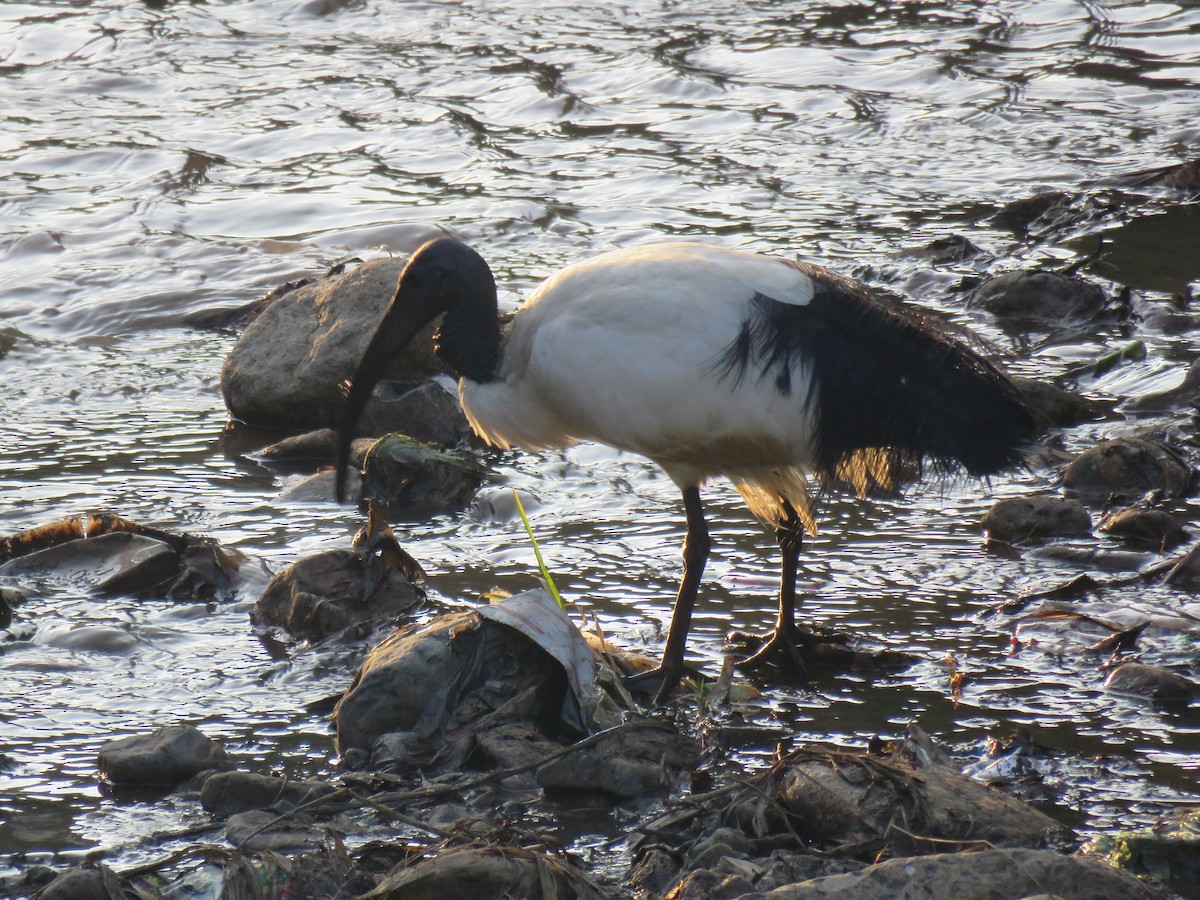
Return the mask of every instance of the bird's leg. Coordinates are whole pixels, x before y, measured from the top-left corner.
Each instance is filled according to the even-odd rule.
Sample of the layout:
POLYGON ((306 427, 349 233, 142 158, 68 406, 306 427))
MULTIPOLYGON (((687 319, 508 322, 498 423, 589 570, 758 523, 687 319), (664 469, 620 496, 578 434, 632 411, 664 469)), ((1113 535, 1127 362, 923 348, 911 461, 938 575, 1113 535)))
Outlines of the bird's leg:
POLYGON ((684 569, 676 600, 661 664, 658 668, 633 676, 626 683, 638 689, 655 689, 654 703, 662 703, 687 672, 684 662, 684 651, 699 585, 711 547, 711 541, 704 516, 698 487, 690 487, 683 490, 683 499, 686 516, 686 535, 683 547, 684 569))
POLYGON ((781 573, 777 622, 773 631, 766 636, 761 647, 749 657, 737 663, 740 668, 752 668, 760 665, 777 654, 783 654, 796 668, 800 673, 807 673, 807 668, 798 646, 811 638, 798 628, 795 622, 796 590, 795 585, 798 567, 798 559, 802 548, 804 529, 798 514, 790 502, 783 500, 782 505, 783 517, 774 530, 781 555, 781 573))

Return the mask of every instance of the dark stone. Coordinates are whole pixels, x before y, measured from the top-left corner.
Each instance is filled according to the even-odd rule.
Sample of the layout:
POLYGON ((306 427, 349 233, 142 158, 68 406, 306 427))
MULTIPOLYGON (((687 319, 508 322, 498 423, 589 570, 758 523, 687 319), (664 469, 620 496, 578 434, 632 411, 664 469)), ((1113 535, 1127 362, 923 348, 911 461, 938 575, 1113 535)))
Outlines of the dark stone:
POLYGON ((1076 501, 1052 496, 1036 495, 1002 500, 994 504, 983 516, 982 524, 989 537, 1007 541, 1019 541, 1052 536, 1083 535, 1091 533, 1091 517, 1082 504, 1076 501))
POLYGON ((223 747, 190 725, 164 726, 147 735, 139 735, 109 742, 100 748, 98 760, 100 772, 106 781, 116 786, 171 786, 180 784, 205 769, 226 769, 232 766, 223 747))
POLYGON ((1165 550, 1171 549, 1186 540, 1188 534, 1175 517, 1164 510, 1134 506, 1111 513, 1102 520, 1098 527, 1101 532, 1138 542, 1152 544, 1156 549, 1165 550))
POLYGON ((1093 321, 1105 314, 1108 304, 1108 295, 1099 285, 1081 278, 1050 271, 1034 270, 1021 270, 1007 273, 990 278, 977 288, 971 302, 998 317, 1019 322, 1034 322, 1055 327, 1093 321))
POLYGON ((400 546, 386 523, 373 510, 364 529, 356 535, 354 548, 320 552, 298 561, 275 576, 256 603, 251 617, 257 626, 280 626, 298 639, 318 640, 354 625, 382 621, 407 611, 424 600, 424 593, 415 582, 425 576, 419 565, 400 546))
POLYGON ((1181 675, 1160 667, 1131 662, 1120 665, 1109 674, 1104 684, 1107 689, 1147 697, 1155 700, 1171 702, 1189 702, 1200 696, 1200 685, 1181 675))
POLYGON ((108 880, 102 871, 92 868, 76 868, 64 872, 44 887, 38 895, 38 900, 114 900, 108 888, 108 880))
POLYGON ((402 433, 418 441, 445 447, 456 446, 474 437, 457 398, 435 381, 425 381, 415 385, 384 382, 377 386, 366 406, 357 426, 357 434, 377 436, 393 433, 402 433))
POLYGON ((421 443, 401 434, 390 434, 373 444, 367 452, 363 468, 363 493, 390 515, 416 519, 463 508, 477 492, 485 473, 485 468, 467 452, 443 451, 430 444, 421 443))
POLYGON ((1036 418, 1044 427, 1069 427, 1086 422, 1114 417, 1115 401, 1095 400, 1067 390, 1050 383, 1033 378, 1017 377, 1013 380, 1031 408, 1036 418))
POLYGON ((205 780, 200 792, 201 803, 206 811, 216 816, 227 816, 246 811, 271 808, 281 812, 339 793, 339 789, 331 784, 319 781, 298 781, 243 771, 228 771, 212 775, 205 780))
POLYGON ((1143 437, 1123 437, 1103 441, 1079 455, 1067 465, 1062 474, 1063 486, 1084 495, 1100 496, 1139 497, 1151 491, 1159 491, 1164 498, 1177 498, 1187 495, 1193 489, 1194 471, 1173 448, 1161 441, 1143 437))

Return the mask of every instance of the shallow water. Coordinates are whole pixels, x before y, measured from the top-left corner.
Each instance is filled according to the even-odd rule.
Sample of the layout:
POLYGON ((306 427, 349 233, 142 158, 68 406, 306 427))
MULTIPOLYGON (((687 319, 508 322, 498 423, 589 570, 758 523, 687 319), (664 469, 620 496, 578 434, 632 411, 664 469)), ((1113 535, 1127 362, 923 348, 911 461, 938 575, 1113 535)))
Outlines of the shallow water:
MULTIPOLYGON (((490 260, 510 304, 557 267, 603 249, 662 237, 689 236, 809 259, 898 288, 948 311, 1013 353, 1013 369, 1047 376, 1129 338, 1119 329, 1055 339, 1009 335, 947 291, 961 273, 906 260, 900 252, 956 232, 995 253, 1030 262, 1073 258, 1075 244, 1023 244, 985 220, 1004 201, 1195 157, 1200 146, 1200 9, 1185 3, 662 3, 502 5, 452 2, 164 3, 147 1, 0 5, 0 327, 14 330, 3 371, 0 531, 9 532, 99 507, 157 527, 207 533, 253 558, 238 597, 211 605, 95 598, 80 583, 33 584, 0 651, 0 853, 127 847, 151 832, 198 818, 196 808, 170 800, 134 807, 100 796, 93 764, 101 742, 175 721, 195 722, 253 767, 292 774, 326 771, 333 755, 325 718, 305 706, 347 687, 352 652, 302 651, 281 659, 251 634, 246 614, 272 571, 315 549, 344 546, 359 523, 352 509, 277 501, 285 480, 245 455, 276 435, 229 428, 217 381, 233 336, 188 327, 189 316, 234 307, 349 257, 407 252, 441 228, 466 238, 490 260)), ((1026 727, 1058 753, 1049 790, 1084 833, 1148 821, 1180 801, 1195 802, 1200 716, 1104 693, 1094 659, 1010 649, 1013 620, 985 612, 1021 589, 1076 575, 1076 567, 1037 556, 1012 559, 984 553, 977 521, 992 499, 1047 485, 1049 471, 922 487, 884 503, 832 498, 801 563, 806 617, 920 654, 924 663, 873 685, 851 678, 773 689, 750 717, 797 734, 856 744, 914 721, 967 754, 980 754, 986 734, 1026 727), (953 703, 943 659, 952 652, 969 677, 960 702, 953 703)), ((541 499, 533 523, 562 589, 594 606, 609 633, 657 653, 679 569, 682 517, 673 487, 646 462, 587 445, 563 454, 502 456, 495 484, 523 487, 541 499)), ((709 492, 715 550, 691 648, 714 665, 727 628, 762 628, 772 617, 773 545, 725 485, 709 492)), ((443 599, 466 603, 496 583, 515 590, 533 583, 534 560, 518 524, 476 512, 398 528, 443 599)), ((1131 221, 1094 271, 1132 284, 1149 310, 1200 277, 1200 228, 1193 206, 1131 221)), ((1150 356, 1089 386, 1121 396, 1170 388, 1197 353, 1192 332, 1143 327, 1150 356)), ((1093 611, 1114 615, 1135 602, 1160 612, 1190 601, 1167 590, 1108 593, 1093 611)), ((1194 633, 1151 633, 1147 661, 1195 662, 1194 633)), ((1111 422, 1066 433, 1068 449, 1112 431, 1111 422)))

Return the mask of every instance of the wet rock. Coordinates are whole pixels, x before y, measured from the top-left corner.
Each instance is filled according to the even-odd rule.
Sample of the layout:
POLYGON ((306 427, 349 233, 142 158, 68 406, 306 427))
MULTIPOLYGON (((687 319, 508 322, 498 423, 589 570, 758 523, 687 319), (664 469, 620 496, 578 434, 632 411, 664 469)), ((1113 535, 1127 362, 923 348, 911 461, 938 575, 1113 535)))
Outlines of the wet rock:
POLYGON ((251 619, 260 627, 280 627, 295 637, 305 640, 318 640, 352 626, 384 620, 409 610, 424 600, 424 591, 415 583, 424 578, 422 569, 399 544, 380 514, 371 508, 366 523, 354 539, 352 548, 324 551, 302 559, 282 571, 273 578, 255 605, 251 619))
POLYGON ((1171 569, 1164 578, 1164 584, 1179 590, 1200 591, 1200 544, 1189 550, 1171 569))
MULTIPOLYGON (((290 427, 334 426, 344 400, 339 384, 351 378, 379 319, 392 300, 405 259, 370 260, 350 272, 327 276, 278 297, 261 311, 243 333, 226 359, 221 375, 221 387, 229 412, 246 423, 290 427)), ((415 339, 397 359, 388 377, 401 381, 418 382, 441 369, 432 352, 432 325, 428 337, 415 339)))
POLYGON ((1035 495, 1007 499, 996 502, 984 515, 982 521, 983 528, 990 538, 1016 542, 1052 536, 1089 535, 1092 527, 1090 515, 1080 502, 1047 495, 1035 495))
POLYGON ((768 893, 743 894, 743 900, 853 900, 926 900, 931 897, 944 897, 959 900, 994 900, 998 898, 1021 898, 1047 894, 1069 900, 1164 900, 1164 894, 1130 875, 1093 860, 1036 849, 986 850, 968 853, 943 853, 920 857, 892 859, 852 873, 829 876, 776 889, 768 893))
POLYGON ((1200 160, 1190 160, 1182 163, 1110 177, 1097 181, 1099 185, 1127 188, 1155 188, 1176 191, 1191 199, 1200 198, 1200 160))
POLYGON ((555 737, 592 728, 595 690, 594 657, 572 622, 544 591, 530 591, 475 610, 441 616, 423 628, 399 630, 371 650, 349 690, 334 709, 338 749, 348 760, 350 752, 375 750, 384 734, 413 732, 401 742, 405 751, 425 741, 441 765, 461 764, 469 755, 476 756, 494 729, 533 728, 520 737, 527 744, 548 736, 544 729, 552 722, 555 737))
POLYGON ((971 302, 996 316, 1010 321, 1036 323, 1056 327, 1093 321, 1103 316, 1107 312, 1108 296, 1100 285, 1078 277, 1045 270, 1024 270, 1011 272, 990 278, 976 289, 971 302))
POLYGON ((1102 547, 1090 546, 1077 546, 1069 544, 1049 544, 1032 550, 1029 554, 1029 558, 1051 560, 1078 568, 1115 572, 1136 572, 1154 560, 1153 553, 1124 550, 1114 550, 1102 547))
POLYGON ((1013 380, 1031 407, 1036 418, 1046 427, 1066 427, 1112 417, 1116 401, 1104 401, 1092 399, 1037 379, 1018 377, 1013 380))
POLYGON ((1110 217, 1120 212, 1120 205, 1112 198, 1089 193, 1069 193, 1062 191, 1047 191, 1029 197, 1016 200, 1005 205, 994 217, 993 221, 998 225, 1011 230, 1018 235, 1043 235, 1074 228, 1110 217))
POLYGON ((151 596, 183 600, 208 599, 232 589, 244 557, 207 538, 172 533, 142 525, 109 513, 98 513, 57 521, 0 539, 0 575, 16 578, 63 580, 90 584, 97 592, 110 596, 151 596))
POLYGON ((1176 387, 1160 392, 1131 399, 1124 405, 1127 410, 1139 412, 1160 412, 1193 407, 1200 405, 1200 360, 1196 360, 1189 365, 1184 374, 1182 382, 1176 387))
POLYGON ((1063 486, 1080 494, 1104 497, 1137 497, 1151 491, 1158 491, 1163 498, 1178 498, 1190 493, 1193 487, 1194 471, 1177 451, 1164 442, 1144 437, 1121 437, 1103 441, 1082 453, 1069 463, 1062 473, 1063 486))
POLYGON ((402 433, 418 441, 448 447, 474 440, 472 432, 456 396, 436 381, 425 381, 416 385, 384 383, 376 388, 359 422, 357 434, 376 436, 392 433, 402 433))
POLYGON ((274 462, 310 462, 330 465, 335 460, 337 453, 337 432, 331 428, 324 428, 285 438, 260 450, 256 455, 262 459, 274 462))
POLYGON ((942 265, 963 262, 989 255, 964 236, 958 234, 935 239, 922 247, 906 249, 902 255, 909 258, 924 260, 935 265, 942 265))
POLYGON ((271 808, 282 812, 321 798, 330 798, 340 792, 333 784, 319 781, 299 781, 242 771, 219 772, 205 779, 199 796, 205 811, 217 816, 228 816, 247 811, 271 808))
POLYGON ((1173 702, 1190 702, 1200 696, 1200 685, 1181 675, 1160 667, 1131 662, 1120 665, 1109 674, 1104 684, 1107 689, 1124 693, 1134 694, 1160 701, 1173 702))
POLYGON ((100 773, 108 783, 121 787, 144 786, 171 786, 179 784, 206 769, 227 769, 233 766, 223 747, 190 725, 163 726, 150 734, 133 736, 106 743, 99 751, 98 762, 100 773))
POLYGON ((419 442, 403 434, 390 434, 375 442, 367 452, 363 468, 363 493, 391 515, 420 518, 439 512, 461 509, 475 494, 483 480, 485 469, 473 456, 464 452, 443 451, 432 445, 419 442))
POLYGON ((114 874, 108 870, 82 867, 68 870, 59 875, 45 887, 41 891, 38 895, 39 900, 113 900, 124 895, 114 874))
POLYGON ((11 625, 13 617, 13 607, 22 603, 26 599, 24 594, 14 588, 0 587, 0 630, 6 629, 11 625))
POLYGON ((402 865, 385 876, 377 887, 363 896, 363 900, 443 900, 449 897, 511 897, 534 898, 569 897, 578 900, 600 900, 610 895, 589 881, 587 877, 564 857, 518 847, 504 846, 464 846, 449 848, 430 858, 417 861, 415 865, 402 865))
MULTIPOLYGON (((440 712, 449 715, 462 703, 463 696, 482 688, 489 674, 477 661, 485 657, 508 657, 503 667, 515 685, 536 682, 545 665, 542 652, 532 645, 514 647, 512 655, 506 652, 509 636, 504 629, 482 619, 470 611, 442 616, 420 630, 401 629, 371 650, 349 690, 333 712, 339 753, 351 748, 370 750, 379 736, 395 731, 433 730, 421 722, 428 709, 436 727, 440 712)), ((506 696, 495 698, 494 708, 513 697, 505 691, 506 696)))
MULTIPOLYGON (((934 768, 918 768, 903 758, 880 759, 857 754, 801 749, 793 753, 778 769, 773 788, 774 798, 788 815, 801 838, 823 844, 868 843, 891 831, 890 824, 902 817, 907 834, 920 836, 910 839, 899 833, 888 841, 899 853, 931 849, 920 838, 933 838, 939 841, 986 841, 997 847, 1041 847, 1065 841, 1069 834, 1064 827, 1032 807, 955 772, 934 768)), ((739 803, 737 822, 753 822, 762 800, 747 797, 739 803)))
POLYGON ((1098 529, 1102 532, 1133 541, 1152 545, 1159 550, 1168 550, 1187 540, 1187 533, 1174 516, 1164 510, 1139 506, 1134 506, 1112 512, 1100 522, 1098 529))
POLYGON ((536 774, 537 783, 546 790, 600 792, 622 799, 630 799, 671 788, 682 774, 696 767, 700 758, 700 750, 695 741, 681 735, 672 728, 659 729, 643 729, 619 732, 610 738, 559 758, 539 768, 536 774))
POLYGON ((1153 830, 1142 832, 1128 832, 1098 836, 1085 848, 1085 852, 1100 857, 1109 865, 1152 878, 1174 890, 1184 897, 1195 896, 1196 888, 1200 883, 1200 811, 1185 810, 1172 821, 1159 822, 1153 830))
POLYGON ((251 810, 230 816, 226 823, 226 840, 243 851, 276 852, 320 847, 324 836, 323 830, 314 824, 314 820, 308 816, 291 814, 282 819, 276 812, 265 810, 251 810))

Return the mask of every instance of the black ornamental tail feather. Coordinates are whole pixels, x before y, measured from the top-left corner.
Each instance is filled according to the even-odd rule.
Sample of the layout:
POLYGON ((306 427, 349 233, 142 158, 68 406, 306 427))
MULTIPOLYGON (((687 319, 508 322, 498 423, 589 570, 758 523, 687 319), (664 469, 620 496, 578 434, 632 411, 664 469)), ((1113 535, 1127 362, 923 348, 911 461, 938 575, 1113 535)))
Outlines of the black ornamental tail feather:
POLYGON ((960 468, 974 476, 988 476, 1020 464, 1038 429, 1029 406, 1009 377, 940 321, 818 267, 794 263, 814 284, 813 298, 806 304, 783 303, 758 294, 740 333, 719 362, 726 375, 770 380, 782 394, 792 393, 793 383, 806 384, 806 394, 797 398, 816 416, 813 468, 824 481, 847 480, 862 493, 875 486, 891 489, 920 475, 927 467, 942 473, 960 468), (802 370, 810 377, 796 378, 802 370))

